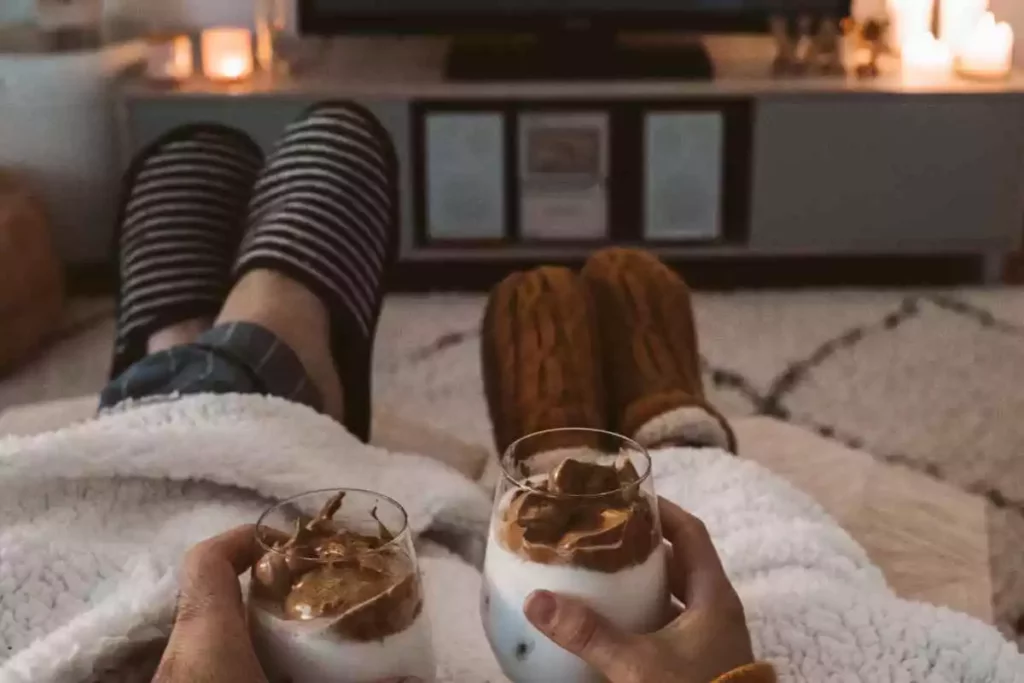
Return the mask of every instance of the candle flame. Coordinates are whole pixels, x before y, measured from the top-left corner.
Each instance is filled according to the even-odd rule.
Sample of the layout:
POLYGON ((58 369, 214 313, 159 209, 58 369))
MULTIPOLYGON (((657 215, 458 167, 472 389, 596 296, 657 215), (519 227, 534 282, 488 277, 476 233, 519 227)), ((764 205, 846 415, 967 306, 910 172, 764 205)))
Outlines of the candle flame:
POLYGON ((218 71, 221 76, 232 79, 237 79, 246 75, 247 69, 247 64, 246 60, 240 57, 226 57, 221 60, 218 71))

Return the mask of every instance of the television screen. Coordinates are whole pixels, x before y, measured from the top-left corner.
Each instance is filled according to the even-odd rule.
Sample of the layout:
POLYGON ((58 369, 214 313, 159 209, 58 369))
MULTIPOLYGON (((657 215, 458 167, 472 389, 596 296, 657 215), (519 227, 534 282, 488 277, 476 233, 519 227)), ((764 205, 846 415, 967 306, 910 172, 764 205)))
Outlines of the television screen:
POLYGON ((419 15, 442 15, 524 13, 546 13, 657 12, 720 12, 724 13, 753 12, 763 13, 804 11, 848 13, 849 0, 309 0, 315 11, 355 14, 376 14, 413 13, 419 15))
POLYGON ((793 16, 803 14, 842 18, 850 14, 851 0, 299 0, 302 31, 315 33, 354 32, 367 30, 393 32, 428 31, 458 32, 463 29, 515 29, 546 22, 585 18, 604 23, 616 29, 675 29, 711 30, 715 29, 760 30, 767 28, 768 18, 777 14, 793 16))

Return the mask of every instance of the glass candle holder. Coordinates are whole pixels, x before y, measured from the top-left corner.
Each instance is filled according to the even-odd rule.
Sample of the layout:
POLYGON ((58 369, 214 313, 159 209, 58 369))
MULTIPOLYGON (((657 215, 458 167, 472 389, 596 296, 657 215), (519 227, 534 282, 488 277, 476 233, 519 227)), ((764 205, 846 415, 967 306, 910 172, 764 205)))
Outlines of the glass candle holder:
POLYGON ((406 513, 396 501, 375 492, 343 489, 308 492, 269 508, 258 521, 256 534, 264 554, 252 569, 248 607, 250 632, 265 672, 272 683, 368 683, 410 677, 430 683, 436 679, 430 625, 424 609, 421 581, 406 513))
POLYGON ((578 683, 604 680, 581 660, 553 643, 528 622, 523 611, 525 601, 536 589, 577 596, 624 631, 647 632, 663 626, 671 603, 667 584, 666 557, 648 453, 639 444, 616 434, 584 429, 541 431, 512 444, 501 459, 503 475, 496 491, 484 569, 481 614, 489 642, 503 670, 512 681, 556 681, 578 683))
POLYGON ((209 80, 219 82, 236 82, 247 78, 253 74, 254 66, 252 31, 242 28, 213 28, 204 30, 201 37, 201 48, 204 74, 209 80))

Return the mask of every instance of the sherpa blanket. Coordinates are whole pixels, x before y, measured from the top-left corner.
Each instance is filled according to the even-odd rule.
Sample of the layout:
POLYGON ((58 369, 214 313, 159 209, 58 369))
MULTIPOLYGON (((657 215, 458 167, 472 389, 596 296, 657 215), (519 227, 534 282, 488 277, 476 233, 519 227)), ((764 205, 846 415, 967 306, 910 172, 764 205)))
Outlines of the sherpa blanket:
MULTIPOLYGON (((453 470, 427 457, 386 452, 360 443, 335 422, 300 406, 269 398, 196 396, 159 404, 139 406, 56 432, 33 437, 0 439, 0 682, 84 681, 112 666, 137 647, 166 637, 173 611, 176 563, 190 545, 236 525, 254 521, 269 503, 308 490, 335 486, 373 489, 395 497, 407 508, 413 530, 421 537, 421 564, 439 664, 439 680, 463 683, 503 680, 484 637, 478 616, 479 560, 490 513, 491 497, 453 470), (457 541, 451 549, 426 540, 441 537, 457 541)), ((1024 658, 992 628, 965 615, 896 599, 864 553, 814 502, 758 466, 715 450, 668 449, 654 453, 656 490, 705 520, 745 605, 757 655, 775 664, 783 681, 917 681, 1024 682, 1024 658)))

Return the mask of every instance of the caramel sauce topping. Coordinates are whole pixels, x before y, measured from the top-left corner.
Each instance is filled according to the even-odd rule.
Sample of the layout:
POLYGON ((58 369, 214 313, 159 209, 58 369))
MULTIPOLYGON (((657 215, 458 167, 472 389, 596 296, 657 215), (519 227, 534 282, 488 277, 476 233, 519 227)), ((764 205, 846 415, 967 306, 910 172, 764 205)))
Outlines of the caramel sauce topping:
POLYGON ((363 642, 378 640, 407 629, 421 612, 422 602, 419 578, 411 559, 402 549, 389 545, 394 537, 378 519, 378 535, 361 534, 343 527, 333 519, 343 503, 344 493, 338 493, 311 521, 298 520, 294 533, 287 541, 277 544, 258 561, 253 570, 253 598, 273 604, 275 613, 287 620, 308 621, 318 619, 331 619, 330 629, 347 639, 363 642))
POLYGON ((534 491, 522 491, 515 493, 500 522, 499 537, 509 550, 536 563, 574 566, 611 573, 644 562, 661 542, 651 501, 640 492, 638 475, 631 462, 624 458, 612 465, 588 463, 569 458, 560 463, 544 480, 534 484, 534 491))

